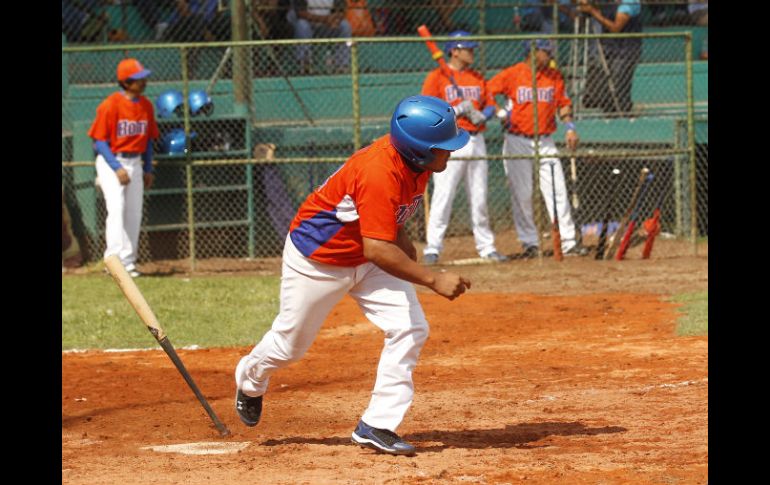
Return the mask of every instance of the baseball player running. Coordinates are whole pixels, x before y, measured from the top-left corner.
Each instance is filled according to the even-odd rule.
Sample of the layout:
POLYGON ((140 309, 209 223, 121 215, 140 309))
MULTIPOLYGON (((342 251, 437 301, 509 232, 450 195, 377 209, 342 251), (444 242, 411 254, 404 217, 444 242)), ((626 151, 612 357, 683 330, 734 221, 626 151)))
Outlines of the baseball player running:
POLYGON ((470 141, 465 147, 453 153, 445 171, 433 174, 433 192, 430 203, 430 213, 427 231, 427 244, 423 251, 423 263, 435 264, 443 247, 443 241, 450 219, 454 197, 459 183, 464 176, 476 249, 482 258, 497 262, 508 261, 507 257, 497 252, 494 243, 494 236, 490 227, 487 206, 487 173, 486 146, 483 133, 486 121, 494 115, 496 110, 494 100, 486 90, 483 76, 469 67, 474 62, 474 49, 479 43, 462 39, 471 35, 464 31, 455 31, 449 35, 457 39, 446 42, 444 49, 449 59, 448 65, 451 70, 457 87, 439 67, 430 72, 423 83, 422 94, 444 99, 452 105, 458 118, 458 126, 470 132, 470 141), (455 157, 479 157, 472 160, 456 160, 455 157))
POLYGON ((235 406, 241 420, 248 426, 255 426, 260 420, 264 395, 272 373, 301 358, 311 345, 328 313, 347 294, 354 298, 368 319, 385 333, 385 341, 370 402, 352 434, 352 442, 389 454, 410 456, 416 449, 395 433, 413 400, 412 371, 428 335, 429 328, 412 283, 423 285, 451 301, 470 287, 470 280, 451 272, 436 272, 416 263, 416 250, 403 229, 405 222, 419 208, 430 173, 445 171, 450 152, 462 148, 470 136, 457 126, 454 112, 448 103, 434 97, 412 96, 400 101, 392 116, 390 133, 357 152, 303 202, 290 227, 283 254, 280 310, 270 329, 248 355, 241 358, 235 370, 236 390, 235 406))
POLYGON ((140 275, 135 265, 141 221, 144 189, 149 189, 153 182, 153 144, 149 141, 159 136, 152 103, 143 95, 150 72, 137 59, 129 58, 120 62, 117 68, 117 79, 121 90, 110 95, 97 107, 95 119, 88 133, 93 140, 97 156, 95 165, 101 189, 104 195, 107 210, 106 229, 106 247, 104 258, 116 254, 131 276, 136 277, 140 275))
MULTIPOLYGON (((513 218, 519 240, 524 249, 523 257, 536 257, 539 251, 538 237, 533 215, 532 159, 518 159, 515 155, 535 155, 534 137, 535 133, 531 67, 529 54, 525 60, 505 69, 493 77, 487 84, 490 95, 504 94, 508 99, 506 109, 499 113, 506 130, 503 146, 504 168, 510 182, 513 218)), ((544 198, 549 216, 553 222, 553 200, 550 164, 555 164, 554 171, 556 200, 563 255, 583 255, 587 253, 584 247, 577 244, 575 225, 572 218, 563 171, 552 135, 557 128, 555 117, 558 114, 567 127, 565 141, 569 150, 575 150, 579 140, 572 118, 571 100, 566 94, 562 77, 559 71, 550 67, 552 44, 547 40, 539 39, 535 41, 535 52, 539 145, 540 161, 540 188, 544 198)))

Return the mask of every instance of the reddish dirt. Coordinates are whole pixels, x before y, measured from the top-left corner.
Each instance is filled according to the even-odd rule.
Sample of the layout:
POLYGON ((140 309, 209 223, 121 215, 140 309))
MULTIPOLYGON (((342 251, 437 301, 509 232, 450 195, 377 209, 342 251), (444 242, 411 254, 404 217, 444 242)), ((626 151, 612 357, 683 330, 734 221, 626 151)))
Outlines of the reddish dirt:
POLYGON ((379 455, 351 444, 348 438, 369 399, 383 338, 348 297, 334 309, 306 358, 273 376, 261 423, 254 429, 242 425, 233 409, 234 365, 250 348, 219 348, 178 353, 232 436, 221 440, 199 403, 162 350, 122 353, 95 352, 62 354, 62 477, 66 484, 200 484, 439 483, 700 484, 708 481, 708 336, 676 337, 677 306, 666 299, 669 289, 705 290, 708 264, 703 260, 658 262, 656 273, 651 262, 603 263, 581 259, 562 263, 527 261, 494 266, 508 268, 509 288, 485 265, 466 268, 482 283, 452 303, 424 291, 419 293, 432 330, 414 374, 416 398, 398 432, 419 448, 414 458, 379 455), (211 441, 249 443, 240 453, 215 455, 191 455, 155 452, 141 447, 211 441), (579 268, 602 267, 601 274, 585 274, 579 268), (635 271, 642 278, 634 290, 631 279, 635 271), (689 288, 676 274, 678 268, 690 282, 689 288), (572 277, 581 285, 564 285, 572 277))

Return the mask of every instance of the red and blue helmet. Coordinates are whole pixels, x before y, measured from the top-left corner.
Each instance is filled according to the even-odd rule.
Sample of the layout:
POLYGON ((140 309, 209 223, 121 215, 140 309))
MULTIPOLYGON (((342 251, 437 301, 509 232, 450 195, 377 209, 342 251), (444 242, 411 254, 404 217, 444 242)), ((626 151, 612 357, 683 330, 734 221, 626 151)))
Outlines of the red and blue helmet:
POLYGON ((454 110, 446 101, 431 96, 418 95, 405 98, 397 106, 391 118, 390 141, 401 155, 409 161, 421 167, 434 161, 435 155, 430 149, 437 148, 452 151, 458 150, 467 144, 470 138, 469 133, 465 130, 458 128, 454 110))

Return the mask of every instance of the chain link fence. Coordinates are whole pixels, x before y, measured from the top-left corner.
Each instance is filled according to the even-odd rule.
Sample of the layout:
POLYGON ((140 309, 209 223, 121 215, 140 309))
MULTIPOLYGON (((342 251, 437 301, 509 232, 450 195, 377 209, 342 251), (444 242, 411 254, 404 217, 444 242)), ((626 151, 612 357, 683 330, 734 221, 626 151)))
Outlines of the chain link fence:
MULTIPOLYGON (((263 258, 279 258, 289 224, 302 200, 336 170, 354 151, 389 131, 390 114, 400 99, 420 92, 425 75, 436 66, 422 41, 406 30, 403 37, 250 41, 242 23, 238 42, 97 45, 69 45, 62 36, 62 168, 63 196, 84 261, 99 261, 104 250, 105 203, 95 180, 93 143, 87 135, 98 104, 115 89, 114 68, 125 56, 136 57, 153 73, 144 95, 154 102, 170 89, 182 92, 183 104, 177 111, 158 119, 162 137, 155 143, 156 181, 146 193, 138 263, 163 265, 181 270, 214 271, 257 268, 263 258), (200 91, 210 96, 211 103, 199 111, 189 95, 200 91)), ((655 242, 654 259, 695 255, 698 242, 708 235, 707 165, 708 157, 707 62, 701 61, 692 35, 678 31, 623 35, 585 33, 579 25, 578 34, 532 35, 522 33, 473 36, 481 42, 473 67, 489 79, 503 69, 526 58, 531 38, 552 38, 557 46, 554 59, 574 104, 575 121, 582 141, 574 154, 565 150, 562 124, 554 136, 568 183, 573 215, 584 246, 594 249, 603 226, 613 232, 626 211, 643 167, 655 174, 637 208, 638 224, 626 258, 640 259, 646 221, 659 206, 662 233, 655 242), (642 44, 639 61, 616 71, 605 69, 596 40, 602 38, 632 39, 642 44), (630 91, 631 105, 619 106, 612 94, 623 88, 630 91), (603 88, 592 87, 592 75, 606 82, 603 88), (591 100, 591 89, 605 93, 591 100), (608 79, 615 80, 614 90, 606 85, 608 79)), ((510 193, 502 162, 503 129, 491 120, 485 134, 488 156, 488 211, 498 250, 511 256, 521 253, 512 218, 510 193)), ((465 190, 459 188, 446 235, 442 262, 476 257, 465 190)), ((481 16, 488 20, 517 2, 457 2, 452 19, 465 18, 472 24, 481 16)), ((406 227, 421 250, 425 240, 426 215, 424 207, 410 219, 406 227)), ((547 248, 549 220, 537 190, 534 200, 542 247, 547 248)), ((433 32, 439 45, 448 39, 433 32)), ((497 104, 504 107, 506 100, 498 95, 497 104)), ((386 2, 394 9, 399 2, 386 2)))

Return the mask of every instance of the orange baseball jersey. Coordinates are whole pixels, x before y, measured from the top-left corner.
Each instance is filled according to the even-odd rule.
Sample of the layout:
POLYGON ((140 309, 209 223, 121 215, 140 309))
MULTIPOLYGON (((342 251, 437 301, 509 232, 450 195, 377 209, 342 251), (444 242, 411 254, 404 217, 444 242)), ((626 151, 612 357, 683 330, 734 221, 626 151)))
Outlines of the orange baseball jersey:
POLYGON ((390 142, 390 135, 385 135, 354 154, 318 188, 306 198, 290 226, 290 237, 293 243, 304 256, 319 262, 339 266, 355 266, 368 262, 363 253, 363 237, 395 242, 399 230, 420 205, 431 172, 415 173, 410 169, 390 142))
POLYGON ((96 117, 87 135, 96 140, 104 140, 108 142, 113 153, 126 152, 142 153, 146 151, 148 140, 157 138, 159 133, 154 114, 154 109, 151 102, 145 97, 141 96, 136 100, 130 100, 121 92, 116 92, 105 99, 97 108, 96 117))
MULTIPOLYGON (((520 62, 502 71, 493 77, 487 84, 491 96, 503 93, 513 101, 513 107, 509 119, 511 133, 534 136, 534 109, 532 101, 532 81, 531 68, 528 62, 520 62)), ((539 135, 552 134, 557 128, 556 120, 557 110, 565 106, 571 106, 571 101, 565 92, 563 79, 558 69, 546 68, 536 72, 538 108, 538 121, 539 135)))
MULTIPOLYGON (((489 93, 482 75, 471 69, 465 69, 461 71, 452 70, 457 85, 463 95, 462 99, 458 96, 457 92, 448 76, 446 76, 440 68, 436 68, 428 74, 423 84, 422 94, 436 97, 445 100, 451 105, 457 105, 465 99, 471 100, 475 108, 481 111, 487 106, 493 106, 495 103, 493 98, 489 93)), ((457 126, 471 132, 485 131, 485 125, 478 127, 472 124, 464 115, 457 119, 457 126)))

